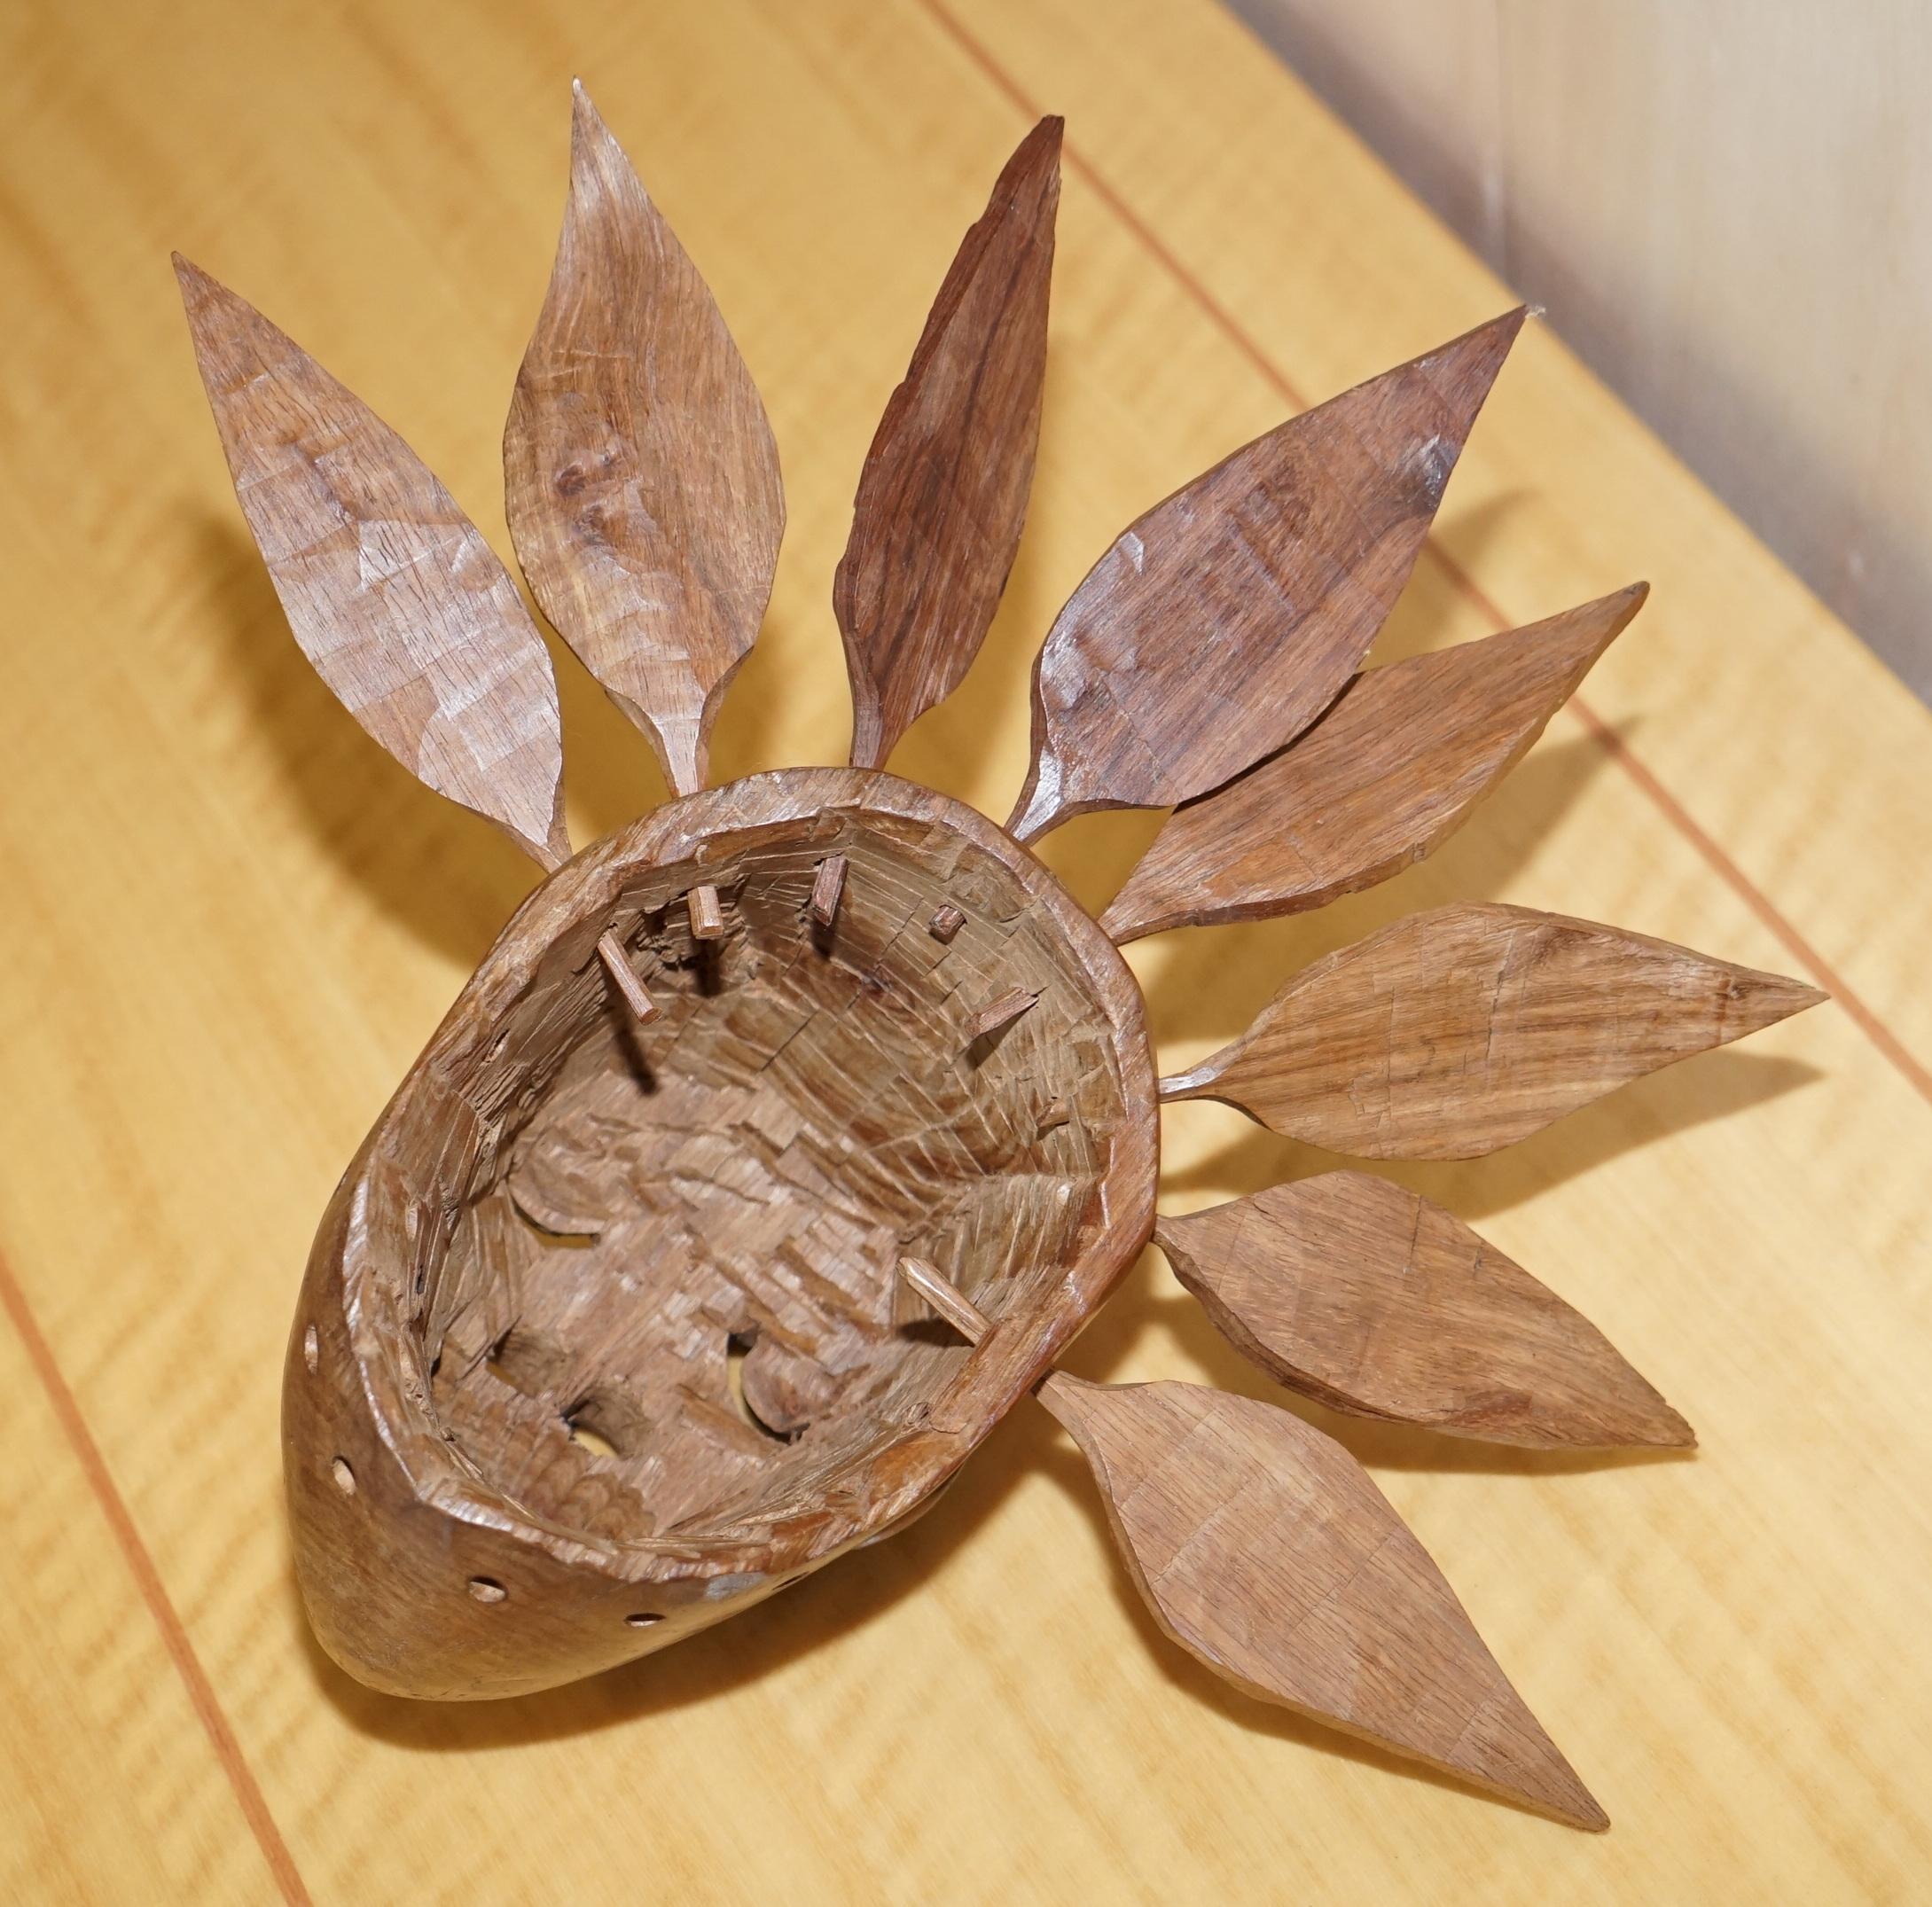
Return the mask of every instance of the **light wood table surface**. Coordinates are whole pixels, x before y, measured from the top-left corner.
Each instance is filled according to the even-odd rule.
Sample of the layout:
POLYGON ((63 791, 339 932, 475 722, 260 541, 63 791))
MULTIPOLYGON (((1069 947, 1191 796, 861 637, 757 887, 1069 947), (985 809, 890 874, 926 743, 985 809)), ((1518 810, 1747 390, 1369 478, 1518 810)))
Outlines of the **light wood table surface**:
MULTIPOLYGON (((1076 1455, 1042 1411, 1016 1412, 926 1522, 710 1635, 599 1681, 505 1707, 416 1707, 366 1694, 318 1656, 294 1600, 281 1505, 277 1397, 283 1340, 311 1230, 352 1149, 531 877, 509 847, 396 770, 333 704, 292 644, 229 491, 168 267, 176 246, 257 301, 406 434, 503 549, 498 433, 562 206, 570 74, 580 70, 713 285, 767 398, 784 457, 792 518, 767 629, 724 714, 722 771, 841 759, 849 709, 828 590, 864 448, 954 245, 1033 114, 1069 119, 1044 436, 1028 539, 997 627, 964 689, 911 736, 893 766, 1002 815, 1024 766, 1026 667, 1053 608, 1131 514, 1260 428, 1495 313, 1509 297, 1238 25, 1204 0, 679 0, 97 2, 12 11, 1 63, 6 692, 0 696, 0 1897, 223 1901, 1908 1900, 1932 1884, 1932 719, 1538 326, 1525 334, 1472 442, 1381 657, 1527 621, 1645 574, 1653 603, 1500 794, 1431 863, 1312 919, 1163 936, 1134 950, 1167 1066, 1227 1039, 1302 961, 1416 905, 1492 896, 1607 920, 1819 981, 1835 1003, 1629 1090, 1488 1161, 1401 1169, 1581 1306, 1699 1426, 1693 1459, 1610 1462, 1518 1454, 1328 1419, 1430 1545, 1496 1652, 1615 1819, 1607 1840, 1573 1833, 1412 1772, 1224 1691, 1157 1637, 1114 1559, 1076 1455)), ((1198 1375, 1265 1395, 1149 1253, 1072 1357, 1089 1376, 1198 1375)), ((659 798, 643 746, 564 659, 571 822, 581 842, 659 798)), ((1166 1114, 1165 1199, 1179 1209, 1321 1165, 1220 1107, 1166 1114)), ((1083 897, 1104 900, 1154 824, 1118 816, 1070 825, 1048 851, 1083 897)))

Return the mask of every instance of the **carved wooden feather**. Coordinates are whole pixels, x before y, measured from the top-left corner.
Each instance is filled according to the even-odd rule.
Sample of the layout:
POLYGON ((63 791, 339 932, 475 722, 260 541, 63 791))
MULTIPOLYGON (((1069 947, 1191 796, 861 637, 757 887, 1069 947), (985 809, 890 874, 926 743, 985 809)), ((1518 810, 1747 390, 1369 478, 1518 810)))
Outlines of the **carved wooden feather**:
POLYGON ((1602 1831, 1609 1820, 1509 1683, 1435 1564, 1348 1450, 1293 1414, 1254 1400, 1185 1383, 1100 1386, 1054 1372, 1037 1393, 1087 1456, 1131 1576, 1165 1632, 1235 1685, 1580 1827, 1602 1831))
POLYGON ((1036 660, 1033 688, 1033 764, 1008 830, 1029 841, 1068 817, 1101 808, 1172 805, 1219 785, 1300 733, 1334 699, 1356 670, 1412 570, 1467 434, 1525 315, 1520 307, 1426 356, 1359 386, 1250 443, 1136 520, 1097 563, 1057 618, 1036 660))
POLYGON ((1162 1080, 1162 1099, 1216 1098, 1236 1105, 1285 1135, 1337 1152, 1373 1158, 1475 1157, 1521 1138, 1615 1087, 1671 1062, 1746 1036, 1825 998, 1815 988, 1606 926, 1512 906, 1463 903, 1414 915, 1318 962, 1290 981, 1240 1039, 1188 1072, 1162 1080))
POLYGON ((944 279, 903 379, 890 397, 861 473, 849 541, 834 578, 833 602, 848 658, 855 707, 852 765, 880 766, 907 727, 958 685, 985 637, 1018 549, 1030 488, 1040 419, 1062 121, 1048 117, 1031 130, 1003 169, 984 215, 969 231, 944 279))
POLYGON ((548 652, 507 572, 445 488, 394 431, 247 302, 177 254, 175 262, 198 360, 239 498, 298 643, 332 690, 368 733, 428 786, 495 822, 547 867, 569 856, 561 813, 561 742, 557 690, 548 652))
POLYGON ((760 396, 707 286, 579 83, 575 90, 570 192, 551 280, 518 378, 504 441, 507 513, 517 552, 537 603, 592 674, 651 740, 674 791, 688 794, 704 785, 709 732, 721 694, 754 641, 769 597, 785 518, 777 450, 760 396))
POLYGON ((1692 1446, 1692 1429, 1585 1318, 1443 1208, 1399 1186, 1365 1174, 1338 1170, 1182 1216, 1160 1216, 1154 1236, 1182 1284, 1201 1301, 1222 1334, 1278 1381, 1338 1410, 1495 1442, 1539 1447, 1692 1446))
MULTIPOLYGON (((1255 1401, 1182 1382, 1100 1385, 1052 1371, 1036 1390, 1087 1458, 1130 1575, 1166 1634, 1234 1685, 1578 1826, 1601 1831, 1608 1819, 1509 1684, 1435 1566, 1357 1461, 1341 1445, 1291 1414, 1255 1401)), ((929 1261, 903 1258, 899 1276, 973 1345, 982 1342, 994 1323, 929 1261)))
POLYGON ((1216 924, 1304 911, 1388 878, 1440 847, 1529 748, 1600 655, 1641 607, 1648 587, 1641 583, 1533 625, 1361 674, 1316 724, 1288 746, 1224 786, 1183 805, 1170 817, 1101 920, 1117 943, 1180 926, 1216 924))

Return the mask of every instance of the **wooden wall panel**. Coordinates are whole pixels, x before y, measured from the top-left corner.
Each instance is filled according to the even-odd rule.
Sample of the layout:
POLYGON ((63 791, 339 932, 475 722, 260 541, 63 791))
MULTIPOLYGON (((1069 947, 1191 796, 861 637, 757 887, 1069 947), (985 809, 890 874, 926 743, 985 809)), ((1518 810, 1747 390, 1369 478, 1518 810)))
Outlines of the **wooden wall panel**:
POLYGON ((1561 334, 1923 696, 1932 686, 1932 380, 1924 365, 1932 318, 1932 123, 1922 100, 1932 62, 1932 14, 1916 0, 1866 0, 1858 6, 1709 0, 1233 0, 1234 4, 1504 277, 1547 310, 1561 334))

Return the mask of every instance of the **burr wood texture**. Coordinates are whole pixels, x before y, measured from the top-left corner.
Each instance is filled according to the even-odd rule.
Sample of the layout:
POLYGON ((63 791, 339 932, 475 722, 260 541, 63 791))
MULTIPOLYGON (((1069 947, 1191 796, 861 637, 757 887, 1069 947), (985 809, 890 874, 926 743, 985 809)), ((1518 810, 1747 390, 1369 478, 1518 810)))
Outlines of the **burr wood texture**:
POLYGON ((246 301, 178 255, 175 263, 199 367, 240 504, 297 640, 325 681, 368 733, 428 786, 497 823, 546 867, 569 856, 561 817, 561 746, 558 695, 548 653, 507 572, 443 487, 395 433, 246 301))
POLYGON ((1224 787, 1184 804, 1171 816, 1101 919, 1116 943, 1180 926, 1224 923, 1304 911, 1388 878, 1440 847, 1530 746, 1552 715, 1641 606, 1648 586, 1640 583, 1537 624, 1361 674, 1302 737, 1224 787))
POLYGON ((1290 1413, 1253 1400, 1184 1383, 1100 1386, 1054 1372, 1040 1388, 1040 1398, 1073 1435, 1091 1465, 1134 1582, 1166 1633, 1235 1685, 1580 1827, 1604 1829, 1608 1819, 1507 1681, 1438 1569, 1357 1462, 1341 1446, 1290 1413))
POLYGON ((1029 841, 1068 817, 1099 808, 1173 805, 1223 784, 1302 731, 1347 684, 1394 604, 1420 551, 1462 445, 1525 315, 1520 307, 1433 352, 1349 391, 1255 441, 1137 520, 1096 564, 1052 626, 1033 672, 1033 762, 1009 828, 1029 841))
POLYGON ((1510 1144, 1621 1084, 1683 1058, 1746 1036, 1826 997, 1817 989, 1602 926, 1512 906, 1464 903, 1412 916, 1310 966, 1287 984, 1241 1038, 1189 1071, 1162 1081, 1163 1099, 1217 1098, 1240 1106, 1283 1134, 1335 1152, 1372 1158, 1472 1158, 1510 1144))
POLYGON ((1117 952, 1046 871, 980 817, 943 797, 872 772, 795 769, 677 801, 585 852, 537 887, 458 998, 339 1188, 312 1256, 287 1363, 285 1415, 298 1574, 317 1633, 352 1673, 390 1691, 460 1699, 540 1688, 664 1645, 914 1515, 1076 1330, 1150 1236, 1155 1165, 1155 1095, 1138 992, 1117 952), (904 1254, 953 1265, 1000 1323, 971 1353, 899 1327, 892 1301, 904 1254), (597 947, 609 934, 650 985, 661 1018, 636 1025, 604 981, 597 947), (1017 989, 1034 997, 1024 1016, 966 1051, 979 1004, 1017 989), (809 918, 818 868, 840 854, 849 871, 833 928, 809 918), (684 898, 700 882, 720 895, 724 937, 700 950, 684 898), (927 931, 942 903, 964 916, 950 944, 927 931))
POLYGON ((1480 1439, 1536 1447, 1691 1446, 1690 1426, 1582 1316, 1444 1209, 1401 1187, 1364 1174, 1338 1170, 1192 1214, 1157 1219, 1155 1238, 1177 1275, 1230 1341, 1279 1381, 1336 1410, 1480 1439))
POLYGON ((833 581, 833 605, 848 656, 854 705, 853 766, 881 766, 908 725, 956 687, 984 640, 1018 549, 1031 483, 1040 419, 1062 121, 1048 117, 1030 132, 1003 169, 984 215, 969 231, 943 281, 903 381, 891 395, 858 481, 850 539, 833 581))
POLYGON ((705 783, 708 735, 720 696, 754 641, 767 603, 785 519, 777 449, 759 395, 708 288, 580 84, 575 93, 569 195, 551 281, 518 377, 504 442, 507 512, 517 553, 538 605, 607 692, 651 740, 674 791, 689 794, 705 783))

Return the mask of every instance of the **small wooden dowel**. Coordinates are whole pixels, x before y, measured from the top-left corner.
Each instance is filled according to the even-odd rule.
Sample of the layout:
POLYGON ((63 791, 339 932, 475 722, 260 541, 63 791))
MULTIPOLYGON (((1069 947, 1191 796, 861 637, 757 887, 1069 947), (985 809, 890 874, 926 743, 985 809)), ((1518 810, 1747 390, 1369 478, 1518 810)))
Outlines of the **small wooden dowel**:
POLYGON ((842 854, 829 856, 818 864, 810 897, 810 910, 811 919, 817 927, 829 930, 834 924, 842 895, 848 867, 847 857, 842 854))
POLYGON ((606 930, 597 942, 597 951, 607 974, 639 1024, 647 1025, 660 1018, 661 1010, 653 1002, 614 932, 606 930))
POLYGON ((929 926, 929 931, 933 937, 943 943, 950 943, 965 923, 966 916, 957 906, 948 903, 937 910, 932 917, 929 926))
MULTIPOLYGON (((993 1322, 928 1261, 905 1255, 897 1262, 898 1276, 971 1345, 976 1346, 992 1327, 993 1322)), ((1051 1370, 1033 1386, 1036 1396, 1058 1416, 1070 1383, 1078 1384, 1051 1370)))
POLYGON ((716 886, 703 885, 692 889, 687 896, 692 935, 699 942, 714 942, 723 938, 724 928, 721 903, 716 886))
POLYGON ((1036 995, 1022 988, 1015 987, 1002 994, 975 1012, 966 1022, 966 1037, 968 1045, 1018 1019, 1036 1004, 1036 995))
POLYGON ((976 1345, 991 1327, 991 1321, 930 1262, 911 1255, 900 1258, 897 1268, 900 1277, 970 1343, 976 1345))

